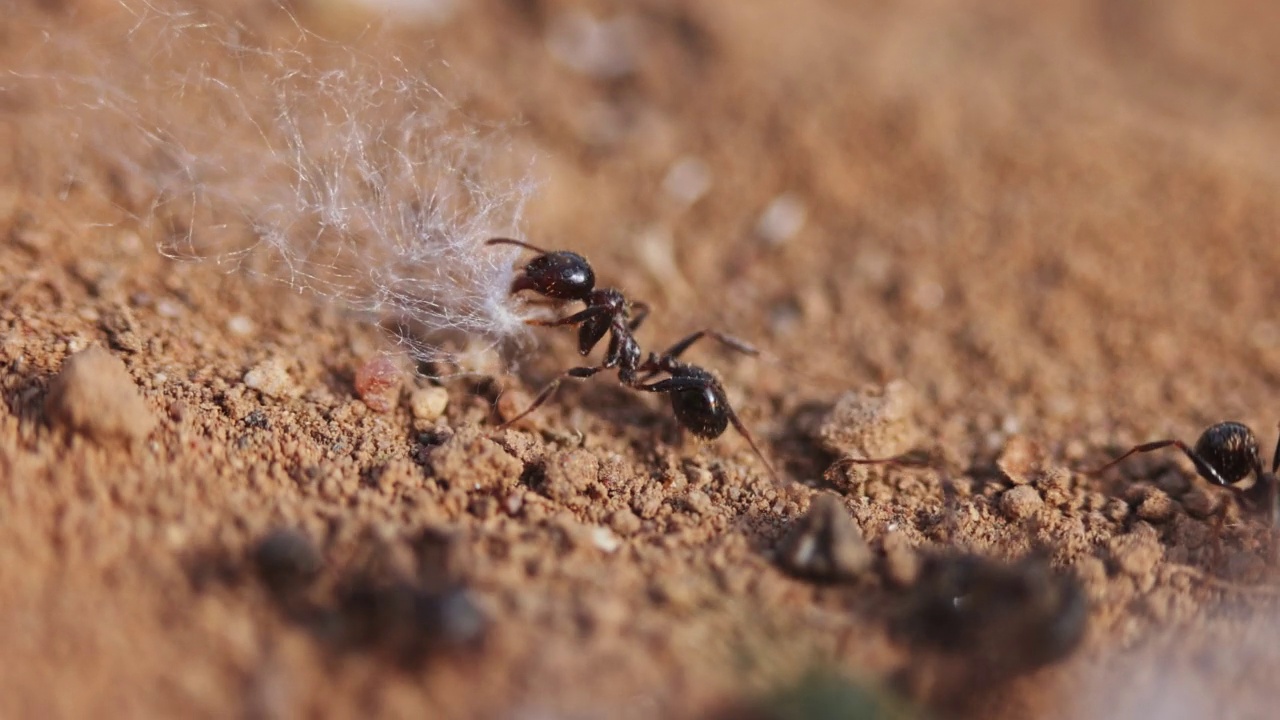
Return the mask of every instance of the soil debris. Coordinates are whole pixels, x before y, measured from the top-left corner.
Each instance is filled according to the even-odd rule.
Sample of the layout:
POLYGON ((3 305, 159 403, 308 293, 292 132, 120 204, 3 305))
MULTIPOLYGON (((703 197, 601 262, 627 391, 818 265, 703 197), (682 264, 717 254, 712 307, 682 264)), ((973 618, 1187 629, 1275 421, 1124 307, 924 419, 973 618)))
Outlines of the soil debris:
POLYGON ((242 378, 245 386, 255 390, 270 398, 281 399, 294 398, 300 396, 302 391, 289 374, 285 363, 282 359, 273 357, 263 361, 248 370, 242 378))
POLYGON ((841 455, 865 458, 884 458, 903 454, 915 446, 921 437, 914 416, 918 400, 916 391, 906 381, 896 380, 883 387, 848 393, 841 396, 815 429, 814 438, 828 451, 841 455))
POLYGON ((1140 522, 1128 533, 1111 538, 1108 547, 1112 561, 1119 570, 1137 579, 1143 579, 1152 572, 1163 556, 1163 549, 1159 541, 1159 537, 1152 526, 1140 522))
POLYGON ((1039 493, 1035 488, 1028 485, 1017 485, 1002 493, 1000 499, 1000 508, 1004 515, 1012 520, 1022 520, 1032 517, 1044 506, 1044 502, 1039 493))
POLYGON ((777 560, 783 568, 794 574, 818 580, 834 582, 854 580, 863 575, 872 564, 872 554, 861 532, 839 497, 832 493, 823 492, 815 496, 806 515, 794 522, 791 530, 778 547, 777 560))
POLYGON ((147 438, 157 425, 157 420, 140 393, 122 361, 101 347, 92 346, 67 358, 59 374, 54 378, 45 401, 45 412, 51 422, 103 444, 119 443, 135 444, 147 438))
POLYGON ((500 491, 513 489, 520 480, 525 466, 521 461, 511 455, 501 446, 475 428, 462 428, 440 444, 430 450, 426 459, 432 476, 447 487, 468 491, 500 491))
POLYGON ((1044 463, 1044 453, 1038 443, 1023 435, 1013 435, 1005 444, 997 461, 997 466, 1010 481, 1016 484, 1023 485, 1031 483, 1041 471, 1044 463))

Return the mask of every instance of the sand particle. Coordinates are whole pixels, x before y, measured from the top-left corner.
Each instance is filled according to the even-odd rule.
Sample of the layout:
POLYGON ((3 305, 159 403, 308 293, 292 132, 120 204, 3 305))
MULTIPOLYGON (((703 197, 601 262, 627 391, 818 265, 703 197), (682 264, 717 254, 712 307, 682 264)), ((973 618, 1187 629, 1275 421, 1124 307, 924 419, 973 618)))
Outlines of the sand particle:
POLYGON ((448 393, 444 388, 432 386, 415 390, 410 397, 410 410, 415 419, 429 422, 439 419, 444 413, 448 405, 449 399, 448 393))

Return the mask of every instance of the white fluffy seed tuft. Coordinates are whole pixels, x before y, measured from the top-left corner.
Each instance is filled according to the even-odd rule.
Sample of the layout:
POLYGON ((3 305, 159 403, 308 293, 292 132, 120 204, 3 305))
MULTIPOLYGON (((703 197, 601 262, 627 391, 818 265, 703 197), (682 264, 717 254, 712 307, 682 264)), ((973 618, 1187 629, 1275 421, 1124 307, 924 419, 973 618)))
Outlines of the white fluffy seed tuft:
POLYGON ((64 186, 78 177, 106 173, 115 178, 112 201, 160 238, 161 251, 176 259, 216 262, 314 294, 388 327, 416 360, 434 362, 445 373, 461 351, 508 345, 525 335, 524 310, 508 295, 520 249, 484 244, 490 237, 519 235, 522 209, 533 190, 528 159, 519 157, 502 131, 470 119, 422 77, 440 66, 379 51, 363 52, 312 35, 279 8, 261 15, 222 16, 192 3, 124 1, 118 9, 75 28, 33 28, 28 66, 0 72, 0 77, 29 103, 17 135, 61 132, 69 139, 57 182, 64 186), (292 28, 281 37, 274 27, 292 28))

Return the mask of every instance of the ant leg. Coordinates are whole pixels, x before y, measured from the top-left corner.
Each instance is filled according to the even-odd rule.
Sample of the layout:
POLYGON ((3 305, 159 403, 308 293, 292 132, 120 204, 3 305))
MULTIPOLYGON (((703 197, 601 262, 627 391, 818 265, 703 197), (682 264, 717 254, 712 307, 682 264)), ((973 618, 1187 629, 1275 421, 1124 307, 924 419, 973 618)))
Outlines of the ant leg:
POLYGON ((641 381, 647 380, 660 373, 672 371, 672 365, 676 363, 679 356, 695 343, 705 337, 710 337, 716 340, 726 347, 750 356, 759 356, 759 350, 744 341, 737 339, 714 330, 703 329, 689 335, 656 356, 652 354, 647 362, 641 381))
POLYGON ((547 401, 552 396, 563 380, 568 379, 583 379, 588 378, 603 370, 608 369, 604 366, 590 366, 570 369, 546 385, 538 394, 528 408, 513 418, 502 423, 498 426, 499 430, 504 429, 523 419, 531 414, 547 401))
POLYGON ((548 251, 524 242, 509 238, 501 237, 495 237, 486 241, 485 245, 497 245, 501 244, 518 246, 541 254, 548 254, 548 251))
POLYGON ((927 460, 919 458, 917 451, 910 451, 896 456, 881 458, 860 458, 849 456, 842 457, 833 462, 823 474, 824 480, 830 482, 835 472, 851 465, 893 465, 901 467, 926 467, 930 464, 927 460))
POLYGON ((663 357, 667 357, 673 359, 677 358, 691 346, 704 337, 710 337, 716 340, 726 347, 750 356, 755 356, 759 354, 759 350, 746 342, 714 330, 704 329, 693 333, 678 342, 659 355, 663 357))
MULTIPOLYGON (((703 378, 691 377, 673 377, 649 384, 637 384, 633 386, 636 390, 659 393, 668 393, 686 390, 699 390, 716 387, 703 378)), ((734 427, 747 441, 749 445, 765 467, 776 484, 780 481, 778 474, 760 449, 749 431, 725 399, 723 407, 728 420, 734 427)), ((722 390, 719 391, 723 400, 722 390)))
POLYGON ((1161 440, 1142 444, 1135 446, 1128 451, 1096 469, 1085 471, 1084 474, 1089 475, 1099 475, 1134 454, 1149 452, 1165 448, 1179 442, 1176 440, 1161 440))
POLYGON ((779 484, 779 477, 777 473, 756 444, 751 434, 737 415, 732 409, 726 405, 729 420, 738 432, 745 438, 752 449, 769 473, 775 484, 779 484))
POLYGON ((1171 446, 1175 446, 1185 454, 1193 463, 1199 475, 1214 484, 1225 487, 1230 486, 1215 469, 1192 449, 1180 440, 1172 439, 1168 440, 1155 441, 1137 445, 1122 455, 1095 470, 1085 472, 1086 475, 1098 475, 1132 455, 1154 451, 1171 446))
POLYGON ((608 312, 608 308, 603 306, 592 306, 569 316, 552 320, 532 319, 525 320, 525 324, 544 327, 552 327, 568 325, 578 325, 605 313, 608 312))
POLYGON ((648 303, 636 301, 630 304, 631 308, 635 313, 629 323, 628 328, 633 332, 637 330, 650 313, 651 308, 648 303))

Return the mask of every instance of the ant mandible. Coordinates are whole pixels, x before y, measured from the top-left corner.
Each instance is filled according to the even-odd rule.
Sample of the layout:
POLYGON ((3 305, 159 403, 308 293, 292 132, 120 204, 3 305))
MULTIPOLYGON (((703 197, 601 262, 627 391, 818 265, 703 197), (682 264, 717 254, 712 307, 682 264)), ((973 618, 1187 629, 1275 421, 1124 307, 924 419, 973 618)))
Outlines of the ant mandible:
POLYGON ((541 390, 527 409, 501 426, 507 427, 533 412, 550 398, 563 380, 588 378, 602 371, 616 368, 620 382, 632 390, 668 394, 677 423, 699 437, 710 441, 722 435, 730 424, 742 435, 773 477, 777 475, 728 401, 724 388, 711 373, 700 367, 679 360, 679 356, 700 339, 710 337, 730 348, 748 355, 758 355, 756 348, 713 330, 701 330, 686 337, 661 353, 650 353, 646 359, 634 334, 651 309, 645 303, 628 301, 619 289, 595 287, 594 273, 585 257, 569 251, 547 251, 527 243, 507 238, 493 238, 486 243, 515 245, 537 253, 511 285, 512 295, 527 289, 552 300, 581 301, 587 307, 576 313, 553 320, 530 319, 526 323, 538 326, 578 326, 579 352, 585 358, 607 333, 611 338, 604 359, 600 365, 571 368, 541 390), (649 382, 661 374, 669 375, 665 379, 649 382))
POLYGON ((1140 444, 1106 464, 1085 474, 1098 475, 1136 453, 1144 453, 1175 446, 1193 462, 1198 475, 1214 484, 1232 490, 1247 509, 1266 516, 1273 526, 1277 523, 1277 470, 1280 466, 1280 440, 1278 440, 1270 472, 1265 472, 1256 437, 1250 428, 1238 422, 1226 421, 1211 426, 1202 433, 1192 448, 1178 439, 1167 439, 1140 444), (1255 479, 1252 485, 1241 488, 1238 483, 1252 474, 1255 479))

